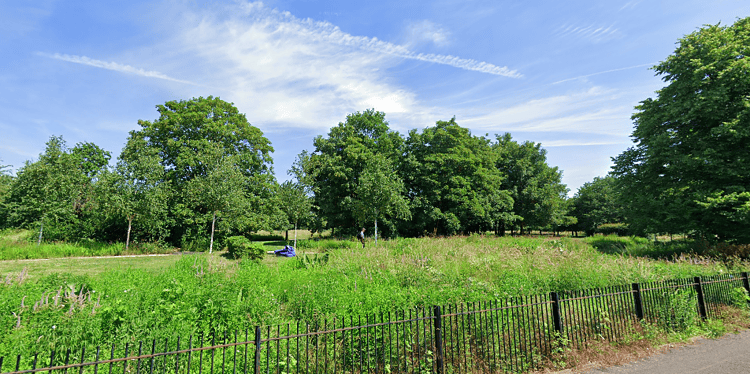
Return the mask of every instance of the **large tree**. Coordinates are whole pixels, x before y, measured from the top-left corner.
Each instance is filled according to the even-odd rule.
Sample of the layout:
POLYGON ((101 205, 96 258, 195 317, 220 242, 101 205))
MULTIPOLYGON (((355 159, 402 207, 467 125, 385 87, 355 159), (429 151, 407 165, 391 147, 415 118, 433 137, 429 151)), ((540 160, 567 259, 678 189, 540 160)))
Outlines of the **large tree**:
POLYGON ((289 241, 288 228, 291 226, 294 230, 294 246, 297 247, 297 230, 300 223, 307 223, 313 216, 313 211, 312 198, 306 192, 305 186, 298 181, 285 181, 279 186, 278 193, 278 200, 281 209, 284 213, 286 217, 286 240, 289 241))
POLYGON ((623 221, 622 210, 618 200, 618 195, 615 186, 615 179, 611 176, 604 177, 596 177, 593 181, 585 183, 578 190, 573 199, 573 215, 577 220, 577 226, 588 235, 593 235, 598 227, 603 224, 612 223, 619 223, 623 221))
POLYGON ((46 224, 48 237, 58 239, 74 239, 93 236, 97 230, 98 220, 91 218, 97 204, 93 188, 97 176, 105 169, 110 156, 108 152, 91 143, 80 143, 70 150, 62 137, 52 136, 46 145, 45 151, 36 162, 27 162, 18 172, 18 177, 11 186, 8 198, 8 224, 15 227, 38 227, 40 231, 39 240, 41 240, 46 224))
POLYGON ((503 182, 502 187, 510 192, 513 199, 513 213, 522 234, 535 227, 540 229, 552 225, 556 225, 564 215, 563 211, 567 208, 565 201, 568 189, 562 182, 562 172, 556 167, 551 167, 547 164, 546 150, 541 147, 541 143, 525 142, 520 144, 512 139, 510 134, 506 133, 496 137, 497 141, 493 146, 497 156, 496 167, 507 176, 503 182))
POLYGON ((390 161, 381 155, 374 155, 367 163, 359 178, 355 191, 357 197, 354 202, 355 215, 360 222, 374 222, 375 243, 377 244, 378 234, 378 220, 384 221, 393 227, 392 219, 407 219, 411 217, 407 201, 404 196, 405 189, 404 184, 390 161))
POLYGON ((153 149, 151 153, 146 152, 138 153, 136 158, 126 162, 120 159, 113 172, 104 173, 99 187, 100 199, 109 209, 108 216, 120 220, 124 219, 127 223, 126 244, 126 251, 129 247, 134 222, 137 230, 135 237, 154 242, 162 241, 168 234, 169 222, 168 205, 170 190, 168 183, 163 177, 164 171, 153 149))
POLYGON ((633 117, 635 127, 632 136, 635 145, 616 157, 612 173, 617 179, 630 228, 643 232, 695 232, 710 240, 750 243, 750 167, 750 103, 750 18, 743 18, 728 26, 715 25, 704 27, 682 38, 673 54, 653 68, 668 85, 656 92, 656 97, 642 101, 633 117))
POLYGON ((124 162, 138 162, 138 154, 142 152, 155 152, 164 170, 164 178, 172 190, 170 194, 170 210, 175 222, 171 236, 172 243, 177 243, 181 240, 192 240, 207 238, 212 225, 217 207, 207 199, 200 199, 198 191, 207 191, 208 184, 216 183, 220 177, 214 169, 220 165, 223 171, 239 178, 247 208, 230 222, 228 228, 240 231, 252 231, 272 227, 279 218, 280 212, 273 202, 274 179, 270 154, 274 150, 258 128, 250 125, 245 116, 231 103, 210 96, 170 102, 156 106, 160 117, 153 121, 139 120, 140 129, 131 132, 121 157, 124 162))
POLYGON ((453 117, 450 121, 438 121, 435 126, 426 128, 420 132, 416 130, 410 131, 406 143, 401 169, 413 218, 404 224, 404 232, 410 235, 438 234, 449 235, 461 232, 478 232, 493 228, 495 222, 510 212, 512 201, 508 192, 502 189, 503 175, 495 166, 495 157, 490 147, 489 139, 473 136, 469 130, 458 125, 453 117))
POLYGON ((368 162, 376 155, 392 160, 399 160, 403 140, 399 134, 390 129, 384 113, 373 110, 367 110, 348 115, 345 122, 339 124, 331 129, 327 137, 319 136, 314 139, 315 150, 304 163, 304 170, 312 185, 315 195, 315 204, 319 209, 319 216, 327 221, 328 226, 344 234, 355 234, 357 226, 357 219, 355 215, 355 204, 358 200, 357 189, 360 177, 368 162))

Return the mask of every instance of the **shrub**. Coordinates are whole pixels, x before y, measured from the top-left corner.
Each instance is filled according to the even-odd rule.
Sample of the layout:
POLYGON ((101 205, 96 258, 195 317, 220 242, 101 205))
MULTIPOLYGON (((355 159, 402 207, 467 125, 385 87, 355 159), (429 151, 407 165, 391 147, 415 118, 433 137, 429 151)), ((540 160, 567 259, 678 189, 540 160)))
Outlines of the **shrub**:
POLYGON ((233 258, 237 259, 244 258, 242 259, 260 260, 266 252, 262 244, 252 242, 244 236, 233 236, 226 239, 225 242, 229 253, 233 258))
POLYGON ((685 289, 677 289, 671 292, 667 291, 658 296, 658 303, 655 311, 659 322, 668 330, 674 332, 684 332, 688 329, 695 326, 697 322, 698 316, 696 312, 697 300, 696 296, 689 290, 685 289))
POLYGON ((628 236, 628 225, 623 223, 608 223, 597 226, 596 232, 605 235, 609 235, 628 236))
POLYGON ((184 237, 182 241, 182 250, 186 252, 203 252, 208 250, 210 245, 210 239, 208 238, 198 237, 188 238, 184 237))
POLYGON ((250 240, 255 241, 280 241, 285 240, 284 236, 280 235, 272 234, 253 234, 251 235, 250 236, 250 240))

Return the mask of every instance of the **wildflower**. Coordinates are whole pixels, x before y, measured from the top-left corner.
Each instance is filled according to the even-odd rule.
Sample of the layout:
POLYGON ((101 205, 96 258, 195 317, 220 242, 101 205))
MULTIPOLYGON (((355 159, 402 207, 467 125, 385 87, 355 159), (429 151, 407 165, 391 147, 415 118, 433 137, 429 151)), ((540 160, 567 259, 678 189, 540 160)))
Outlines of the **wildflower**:
POLYGON ((54 331, 56 329, 56 325, 53 325, 52 328, 54 331))

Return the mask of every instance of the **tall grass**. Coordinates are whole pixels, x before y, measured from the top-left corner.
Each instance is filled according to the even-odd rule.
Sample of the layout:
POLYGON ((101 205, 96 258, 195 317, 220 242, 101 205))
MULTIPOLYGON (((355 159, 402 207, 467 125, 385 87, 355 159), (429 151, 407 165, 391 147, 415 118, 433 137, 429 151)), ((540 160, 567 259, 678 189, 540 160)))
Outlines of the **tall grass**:
POLYGON ((74 243, 60 242, 42 242, 39 246, 33 237, 34 233, 27 230, 15 230, 2 233, 0 237, 0 260, 37 259, 43 259, 67 257, 112 256, 140 254, 165 253, 172 251, 167 246, 151 243, 132 243, 126 252, 124 243, 107 243, 91 240, 82 240, 74 243))
POLYGON ((316 248, 310 243, 308 256, 300 249, 298 258, 278 258, 271 262, 231 261, 207 254, 183 255, 176 264, 157 273, 136 269, 113 269, 95 276, 53 274, 32 282, 22 272, 8 276, 0 286, 0 356, 43 350, 59 346, 79 346, 84 343, 170 337, 214 329, 243 329, 254 325, 275 324, 297 319, 316 320, 334 315, 343 316, 369 314, 427 305, 496 299, 511 296, 546 293, 553 290, 571 290, 745 270, 750 268, 747 262, 728 263, 718 261, 660 260, 621 254, 608 254, 579 239, 539 237, 504 238, 469 236, 452 238, 385 240, 363 249, 354 242, 324 242, 316 248))

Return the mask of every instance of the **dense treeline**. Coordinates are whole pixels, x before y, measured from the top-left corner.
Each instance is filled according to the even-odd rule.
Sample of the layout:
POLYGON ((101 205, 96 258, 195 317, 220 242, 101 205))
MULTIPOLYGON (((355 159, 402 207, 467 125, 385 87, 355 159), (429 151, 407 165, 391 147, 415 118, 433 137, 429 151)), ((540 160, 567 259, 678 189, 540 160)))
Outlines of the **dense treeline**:
POLYGON ((0 225, 38 230, 40 239, 136 240, 212 250, 214 239, 264 230, 304 226, 314 231, 331 229, 334 236, 352 236, 360 226, 385 236, 421 236, 494 231, 501 236, 509 231, 524 234, 534 229, 567 230, 586 233, 607 232, 624 234, 683 233, 712 242, 750 243, 750 84, 750 17, 729 26, 706 26, 681 39, 675 52, 653 69, 668 84, 635 108, 633 140, 636 144, 615 158, 611 174, 584 184, 570 200, 559 169, 547 165, 546 152, 539 143, 514 141, 510 134, 475 136, 453 118, 403 135, 391 129, 382 112, 368 110, 351 114, 326 134, 314 138, 314 151, 301 153, 289 172, 294 180, 278 184, 273 174, 270 142, 233 105, 213 97, 168 102, 157 106, 159 119, 139 122, 140 130, 132 131, 114 167, 110 165, 110 153, 91 143, 80 143, 69 149, 61 137, 52 136, 39 160, 26 162, 14 178, 0 166, 0 225))
POLYGON ((2 192, 3 226, 38 230, 40 239, 63 240, 147 241, 199 249, 212 249, 214 240, 258 231, 304 226, 317 231, 330 228, 337 237, 353 234, 358 227, 380 227, 381 236, 445 235, 514 229, 522 233, 532 228, 549 227, 565 215, 567 189, 561 182, 562 173, 546 163, 545 151, 538 144, 514 142, 508 133, 493 139, 475 136, 452 119, 404 136, 390 129, 384 113, 371 110, 355 113, 329 131, 328 136, 314 139, 315 151, 301 153, 289 173, 295 178, 279 185, 273 175, 270 142, 233 105, 214 97, 169 102, 158 106, 159 118, 153 121, 139 121, 140 129, 131 132, 115 166, 110 166, 110 153, 91 143, 80 143, 69 149, 63 138, 54 135, 37 161, 28 161, 13 178, 3 172, 2 192))

